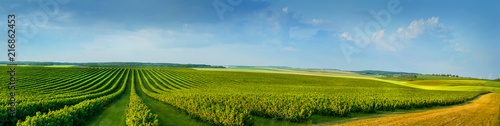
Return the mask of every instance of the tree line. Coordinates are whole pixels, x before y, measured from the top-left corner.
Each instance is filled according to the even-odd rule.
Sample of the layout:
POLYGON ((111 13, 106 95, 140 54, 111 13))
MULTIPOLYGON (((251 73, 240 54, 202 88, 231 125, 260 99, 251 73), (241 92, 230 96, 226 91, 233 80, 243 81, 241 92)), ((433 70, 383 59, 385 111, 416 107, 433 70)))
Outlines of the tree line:
POLYGON ((460 77, 458 75, 444 74, 430 74, 433 76, 441 76, 454 77, 460 77))
MULTIPOLYGON (((222 66, 215 66, 203 64, 188 64, 168 63, 152 63, 132 62, 105 62, 85 63, 76 63, 56 62, 46 62, 26 61, 19 61, 18 60, 17 65, 31 65, 40 66, 59 65, 77 65, 96 66, 145 66, 164 67, 176 67, 195 68, 226 68, 222 66)), ((11 62, 5 61, 0 61, 0 64, 8 64, 11 62)))

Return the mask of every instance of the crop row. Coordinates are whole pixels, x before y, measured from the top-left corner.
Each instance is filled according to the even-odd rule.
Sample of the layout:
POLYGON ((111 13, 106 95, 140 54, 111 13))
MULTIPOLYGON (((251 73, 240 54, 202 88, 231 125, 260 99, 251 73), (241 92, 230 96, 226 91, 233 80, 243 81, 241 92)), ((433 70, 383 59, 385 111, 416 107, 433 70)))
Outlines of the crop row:
POLYGON ((378 111, 391 111, 399 109, 409 109, 456 104, 472 99, 485 92, 430 91, 411 88, 378 81, 359 79, 324 77, 295 75, 253 73, 225 72, 198 72, 199 76, 203 76, 202 81, 207 83, 201 88, 195 88, 179 90, 166 90, 159 87, 163 84, 154 80, 160 76, 162 76, 169 71, 153 72, 139 69, 137 73, 141 80, 140 84, 146 94, 151 97, 158 100, 172 105, 184 111, 193 117, 203 121, 218 125, 251 125, 253 120, 251 115, 269 118, 280 119, 295 122, 303 122, 309 119, 313 115, 340 116, 345 116, 351 113, 372 113, 378 111))
POLYGON ((37 112, 36 116, 31 117, 27 117, 24 122, 18 121, 17 125, 22 126, 36 126, 40 125, 49 126, 72 125, 71 126, 84 124, 87 119, 93 116, 102 111, 104 107, 122 95, 125 90, 128 76, 130 70, 127 70, 127 72, 119 77, 121 78, 124 76, 126 77, 124 79, 119 79, 119 81, 115 81, 115 85, 120 85, 121 87, 119 90, 109 95, 93 99, 86 100, 70 107, 66 106, 62 109, 54 111, 49 111, 48 113, 44 114, 37 112))
MULTIPOLYGON (((472 99, 485 92, 430 91, 411 88, 383 82, 361 79, 327 77, 281 74, 208 71, 198 71, 190 69, 176 68, 70 68, 66 69, 42 68, 25 69, 20 72, 21 76, 16 118, 7 118, 8 107, 6 102, 0 102, 0 125, 4 125, 10 122, 18 122, 18 125, 81 125, 90 117, 100 112, 106 105, 123 94, 127 82, 131 84, 131 94, 125 122, 129 125, 158 125, 157 117, 136 94, 135 85, 139 88, 148 96, 165 103, 175 106, 193 118, 215 125, 252 125, 254 121, 253 116, 257 116, 297 122, 307 121, 312 115, 339 116, 346 116, 352 113, 373 113, 379 111, 391 111, 399 109, 409 109, 456 104, 472 99), (66 74, 60 77, 54 76, 62 73, 66 74)), ((0 87, 1 97, 7 97, 8 90, 0 87)), ((8 81, 6 75, 0 75, 0 81, 8 81)))
MULTIPOLYGON (((82 91, 76 90, 68 91, 65 86, 72 86, 83 87, 86 85, 95 85, 97 80, 102 81, 100 80, 106 79, 102 77, 98 79, 95 78, 100 77, 93 74, 91 74, 85 77, 87 78, 82 78, 74 82, 68 83, 51 83, 35 82, 37 81, 32 82, 32 80, 37 80, 36 77, 29 76, 26 78, 18 79, 16 90, 17 94, 16 101, 17 103, 21 103, 24 101, 36 101, 42 99, 46 100, 53 99, 57 99, 76 96, 79 96, 82 91), (94 80, 95 83, 84 83, 89 80, 94 80), (41 90, 45 87, 49 87, 54 89, 41 90), (31 83, 37 83, 36 86, 31 83), (59 86, 54 88, 53 85, 59 86)), ((40 71, 28 69, 27 70, 23 70, 19 73, 35 73, 40 71)), ((1 101, 0 105, 6 105, 8 101, 1 101)), ((8 93, 1 93, 5 98, 8 93)), ((80 70, 81 72, 85 72, 87 70, 80 70)), ((60 71, 64 73, 68 73, 62 70, 60 71)), ((102 72, 105 73, 110 72, 108 71, 110 70, 102 72)), ((100 71, 99 69, 94 71, 100 71)), ((57 74, 52 76, 58 76, 57 74)), ((77 70, 73 72, 78 72, 77 70)), ((107 75, 108 77, 112 75, 107 75)), ((112 70, 115 71, 117 70, 112 70)), ((98 74, 101 75, 103 74, 98 74)), ((46 77, 49 78, 51 77, 46 77)), ((69 82, 71 81, 66 81, 69 82)))
POLYGON ((130 126, 155 126, 159 125, 158 121, 157 116, 156 114, 151 113, 151 111, 138 95, 136 93, 134 79, 134 75, 132 72, 131 83, 130 104, 129 102, 128 108, 126 116, 126 124, 130 126))
POLYGON ((189 101, 179 102, 184 104, 173 104, 172 100, 176 100, 170 98, 166 95, 161 95, 166 92, 159 91, 160 90, 155 88, 148 80, 149 78, 145 77, 141 71, 142 70, 137 70, 137 77, 140 79, 139 84, 143 92, 148 96, 163 102, 171 104, 183 110, 193 118, 195 118, 211 124, 220 125, 250 125, 253 121, 249 112, 241 109, 236 109, 232 107, 228 106, 223 106, 215 104, 203 104, 203 102, 199 102, 187 99, 189 101), (160 92, 156 93, 148 90, 147 88, 158 91, 160 92))
MULTIPOLYGON (((65 83, 68 85, 78 85, 78 90, 73 89, 74 91, 72 92, 54 91, 48 94, 41 94, 37 92, 30 91, 31 87, 27 86, 17 89, 16 110, 16 118, 11 118, 7 116, 8 110, 8 106, 5 104, 0 106, 0 125, 4 125, 6 124, 24 120, 28 116, 34 116, 38 113, 45 113, 51 110, 56 110, 64 108, 66 106, 78 104, 86 100, 91 99, 103 97, 113 93, 117 91, 120 87, 117 82, 121 80, 123 75, 125 73, 125 69, 109 69, 113 74, 105 74, 102 76, 98 76, 90 74, 86 76, 94 76, 99 78, 89 79, 83 80, 77 82, 85 82, 89 81, 89 83, 65 83)), ((32 72, 42 72, 34 68, 34 71, 29 71, 32 69, 26 69, 22 71, 26 74, 32 74, 32 72)), ((25 79, 24 83, 18 83, 18 85, 30 85, 25 79)), ((59 69, 63 72, 64 72, 64 69, 59 69)), ((49 70, 49 68, 44 68, 49 70)))

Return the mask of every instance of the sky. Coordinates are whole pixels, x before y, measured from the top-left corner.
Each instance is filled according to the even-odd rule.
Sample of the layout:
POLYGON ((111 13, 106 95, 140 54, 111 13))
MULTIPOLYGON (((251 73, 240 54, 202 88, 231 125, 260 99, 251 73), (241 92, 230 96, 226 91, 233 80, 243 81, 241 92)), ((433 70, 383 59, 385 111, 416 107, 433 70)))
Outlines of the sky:
MULTIPOLYGON (((312 0, 308 1, 302 0, 108 0, 104 1, 90 0, 0 0, 0 14, 4 15, 1 20, 6 20, 8 14, 16 13, 16 55, 18 61, 92 62, 157 62, 220 65, 271 66, 286 66, 298 68, 328 68, 346 70, 378 70, 412 72, 427 74, 437 73, 454 74, 462 76, 493 79, 500 77, 500 48, 499 23, 500 1, 494 0, 473 1, 455 0, 445 0, 441 1, 429 0, 312 0)), ((5 32, 7 32, 7 22, 0 22, 5 32)), ((0 37, 3 41, 8 39, 6 35, 0 37)))

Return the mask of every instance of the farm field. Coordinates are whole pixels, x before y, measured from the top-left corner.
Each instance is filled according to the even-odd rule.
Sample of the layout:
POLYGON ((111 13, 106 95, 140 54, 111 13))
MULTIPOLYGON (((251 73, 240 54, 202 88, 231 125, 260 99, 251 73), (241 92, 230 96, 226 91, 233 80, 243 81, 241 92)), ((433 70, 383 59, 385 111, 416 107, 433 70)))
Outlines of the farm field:
MULTIPOLYGON (((17 104, 17 116, 13 118, 7 116, 8 102, 4 101, 0 102, 0 125, 75 125, 108 124, 105 122, 121 122, 128 125, 175 125, 177 121, 184 125, 270 125, 269 122, 276 122, 271 125, 295 125, 322 124, 332 120, 314 121, 318 117, 348 117, 359 113, 364 114, 375 114, 381 111, 414 110, 433 107, 461 104, 491 91, 487 90, 468 90, 464 88, 448 90, 425 90, 421 88, 435 86, 422 84, 431 82, 407 83, 403 81, 385 80, 377 78, 358 76, 353 73, 346 73, 342 76, 338 73, 326 73, 322 71, 300 71, 275 69, 271 70, 262 69, 257 71, 247 70, 201 70, 185 68, 155 67, 44 67, 27 66, 17 68, 18 73, 17 104), (125 113, 114 116, 124 116, 112 119, 97 117, 107 117, 110 113, 117 112, 125 113)), ((486 89, 496 89, 495 84, 490 82, 478 83, 457 81, 452 84, 459 82, 482 87, 487 84, 486 89)), ((9 90, 1 86, 1 98, 8 99, 9 90)), ((0 75, 3 83, 7 83, 8 75, 0 75)), ((486 94, 491 99, 497 98, 497 94, 486 94)), ((0 66, 1 70, 7 71, 8 67, 0 66)), ((454 86, 444 83, 446 87, 454 86)), ((482 106, 482 103, 471 102, 482 106)), ((491 118, 484 121, 495 120, 491 118)))
POLYGON ((301 72, 296 72, 296 70, 283 69, 269 68, 233 68, 225 69, 203 68, 194 68, 198 70, 211 71, 221 71, 244 72, 272 73, 289 74, 310 75, 317 76, 336 77, 345 78, 364 79, 387 82, 390 83, 409 87, 422 89, 429 90, 457 91, 483 91, 500 93, 500 82, 489 80, 484 80, 472 78, 465 78, 461 77, 457 78, 453 78, 437 76, 423 75, 417 75, 417 78, 393 77, 381 77, 361 75, 356 73, 345 74, 325 73, 320 73, 315 71, 309 70, 300 70, 301 72), (475 85, 470 84, 478 83, 480 83, 475 85), (441 83, 445 81, 447 83, 441 83))
POLYGON ((328 76, 347 77, 356 77, 369 78, 373 78, 376 76, 372 76, 357 74, 357 73, 341 71, 327 70, 318 70, 298 69, 289 69, 269 68, 230 68, 226 69, 214 68, 193 68, 197 70, 212 71, 225 71, 244 72, 249 72, 268 73, 275 73, 292 74, 311 75, 323 75, 328 76))
POLYGON ((432 110, 415 113, 402 114, 390 115, 379 118, 367 119, 349 122, 350 123, 338 124, 339 125, 352 126, 359 125, 359 126, 368 124, 373 125, 476 125, 474 126, 483 125, 498 125, 500 116, 500 93, 491 93, 485 95, 478 99, 473 101, 466 105, 460 106, 456 106, 451 108, 432 110))

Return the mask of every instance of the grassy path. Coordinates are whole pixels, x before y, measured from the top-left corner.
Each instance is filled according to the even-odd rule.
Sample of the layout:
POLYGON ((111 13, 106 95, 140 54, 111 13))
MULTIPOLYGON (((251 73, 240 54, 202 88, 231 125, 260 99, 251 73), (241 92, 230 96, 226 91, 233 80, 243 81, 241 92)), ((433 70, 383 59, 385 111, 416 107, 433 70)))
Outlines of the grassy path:
POLYGON ((338 125, 350 125, 348 126, 357 125, 420 125, 473 125, 496 126, 500 125, 500 93, 491 93, 481 96, 479 99, 475 100, 468 104, 444 109, 439 109, 426 111, 422 112, 392 115, 388 115, 384 117, 378 118, 366 119, 354 121, 338 125))
POLYGON ((210 126, 207 124, 190 118, 190 117, 179 110, 172 106, 156 100, 147 96, 138 85, 136 85, 136 89, 137 93, 151 110, 152 110, 152 112, 158 115, 158 120, 160 125, 165 126, 210 126))
POLYGON ((87 126, 111 126, 109 125, 118 126, 126 126, 125 120, 126 118, 127 105, 128 105, 130 98, 130 77, 131 79, 130 75, 128 80, 127 81, 126 89, 123 95, 112 103, 107 106, 106 107, 104 111, 99 114, 95 116, 86 123, 87 126))

